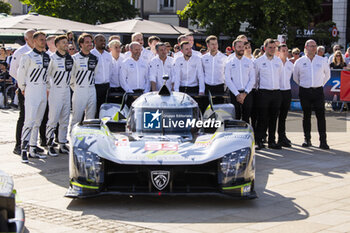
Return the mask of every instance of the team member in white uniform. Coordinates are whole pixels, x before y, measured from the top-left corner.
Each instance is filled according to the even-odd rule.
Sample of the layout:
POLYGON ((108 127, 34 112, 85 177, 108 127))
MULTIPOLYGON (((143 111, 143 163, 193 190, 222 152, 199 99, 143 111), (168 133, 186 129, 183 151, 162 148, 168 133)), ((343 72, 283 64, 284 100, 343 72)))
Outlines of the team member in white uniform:
POLYGON ((286 120, 290 106, 292 94, 291 96, 291 83, 290 83, 293 71, 294 66, 292 62, 291 62, 287 59, 288 53, 288 48, 286 44, 281 44, 278 48, 279 52, 279 56, 282 61, 283 65, 283 69, 281 82, 280 86, 281 94, 281 104, 279 112, 278 121, 278 144, 284 147, 291 147, 291 143, 290 141, 286 136, 286 128, 285 126, 286 120))
POLYGON ((145 93, 150 91, 149 72, 149 67, 148 62, 140 57, 142 46, 137 42, 132 42, 130 45, 131 57, 126 58, 122 63, 121 68, 121 79, 124 84, 125 82, 125 87, 122 86, 125 91, 129 93, 133 93, 140 94, 145 93))
POLYGON ((204 95, 205 88, 203 70, 201 62, 200 57, 196 56, 192 56, 191 44, 187 41, 183 41, 181 44, 181 50, 184 55, 175 59, 174 64, 175 79, 174 82, 174 90, 177 91, 194 94, 204 95))
POLYGON ((94 39, 95 48, 91 50, 91 54, 95 55, 98 59, 98 65, 97 63, 98 68, 95 74, 95 85, 97 98, 96 107, 96 111, 95 118, 98 118, 100 106, 106 101, 107 93, 110 86, 110 80, 112 75, 113 69, 113 59, 111 55, 105 50, 106 44, 106 40, 103 34, 97 34, 94 39))
POLYGON ((325 107, 324 93, 323 86, 326 84, 330 77, 330 70, 329 66, 323 57, 316 55, 317 43, 313 40, 308 40, 305 45, 306 56, 301 57, 295 62, 293 76, 294 81, 299 85, 299 97, 303 112, 303 126, 305 141, 302 145, 303 147, 307 147, 311 146, 311 114, 314 109, 317 120, 318 132, 319 132, 320 148, 325 150, 329 149, 326 138, 326 130, 325 107))
POLYGON ((68 38, 64 35, 56 37, 54 42, 57 50, 50 58, 50 63, 48 69, 48 78, 50 89, 48 100, 49 104, 49 108, 48 121, 46 129, 46 134, 48 149, 48 155, 53 156, 58 156, 53 146, 54 135, 58 123, 59 123, 58 140, 60 146, 59 149, 59 153, 64 153, 68 154, 69 150, 66 145, 67 141, 67 131, 69 123, 70 109, 70 81, 73 64, 73 58, 68 53, 68 38))
MULTIPOLYGON (((110 41, 108 45, 110 53, 113 58, 113 69, 112 75, 110 81, 110 92, 124 94, 124 91, 122 87, 123 85, 125 88, 125 84, 122 83, 120 77, 120 72, 121 64, 124 59, 124 55, 121 52, 121 43, 119 40, 115 39, 110 41)), ((108 99, 108 103, 109 102, 121 103, 122 98, 121 97, 117 97, 113 98, 112 97, 108 99)))
MULTIPOLYGON (((218 44, 217 37, 212 35, 206 38, 206 42, 209 52, 201 57, 202 65, 204 74, 204 78, 206 94, 210 91, 212 95, 222 95, 225 90, 224 84, 225 80, 225 75, 224 73, 227 57, 218 50, 218 44)), ((223 99, 218 97, 213 99, 213 103, 223 103, 223 99)), ((206 105, 209 103, 207 101, 206 105)))
POLYGON ((150 76, 151 87, 152 91, 158 91, 162 87, 164 82, 163 77, 167 75, 170 79, 166 81, 166 84, 169 90, 172 90, 172 83, 174 79, 173 64, 173 58, 167 56, 167 49, 165 43, 159 42, 158 42, 156 46, 156 50, 158 55, 151 60, 150 65, 150 73, 149 78, 150 76))
MULTIPOLYGON (((190 43, 187 41, 183 41, 180 46, 183 55, 175 59, 174 64, 174 78, 175 76, 174 85, 174 90, 186 93, 192 95, 204 95, 205 89, 203 70, 201 62, 201 58, 198 56, 192 55, 192 51, 190 43)), ((203 113, 206 107, 204 101, 200 101, 200 97, 194 99, 199 103, 199 106, 200 109, 203 113)))
MULTIPOLYGON (((179 47, 182 47, 180 46, 183 41, 188 41, 190 44, 192 49, 194 41, 193 36, 194 35, 190 35, 188 38, 186 35, 180 35, 177 39, 179 47)), ((183 56, 183 54, 181 50, 177 52, 176 51, 174 55, 174 59, 178 58, 179 57, 183 56)), ((200 52, 195 50, 191 49, 192 53, 192 55, 195 55, 200 57, 203 55, 200 52)))
POLYGON ((230 91, 231 102, 235 105, 236 119, 240 120, 241 119, 248 123, 251 115, 253 101, 253 97, 251 92, 254 85, 256 81, 254 65, 252 61, 248 58, 244 56, 244 42, 240 40, 234 40, 233 44, 235 52, 234 57, 230 59, 227 63, 225 67, 225 81, 230 91))
POLYGON ((268 127, 268 147, 272 149, 281 149, 280 145, 276 143, 275 139, 276 127, 276 123, 281 102, 280 84, 282 79, 283 65, 281 59, 274 55, 276 51, 276 45, 274 39, 268 39, 264 41, 265 54, 254 61, 259 91, 258 92, 258 101, 257 105, 258 109, 258 117, 256 138, 257 150, 264 148, 262 140, 265 134, 268 127))
POLYGON ((29 156, 33 158, 46 158, 46 156, 38 154, 36 148, 39 127, 41 123, 47 104, 47 70, 50 60, 49 56, 45 53, 46 37, 45 33, 41 32, 33 33, 34 49, 24 54, 21 59, 17 75, 18 85, 25 97, 25 120, 22 132, 22 162, 28 163, 27 148, 29 144, 29 156))
MULTIPOLYGON (((141 46, 141 51, 140 58, 144 60, 145 60, 148 64, 155 55, 151 52, 151 51, 144 48, 143 47, 144 43, 143 34, 139 32, 135 32, 131 37, 132 42, 138 42, 141 46)), ((126 52, 125 55, 126 57, 130 57, 131 55, 131 48, 130 51, 126 52)))
POLYGON ((71 82, 71 86, 74 91, 72 101, 72 105, 73 113, 71 122, 70 129, 77 123, 82 121, 84 113, 85 111, 85 119, 92 119, 95 117, 96 107, 96 95, 95 82, 94 77, 97 70, 97 64, 98 62, 97 57, 90 53, 92 46, 92 35, 84 33, 78 37, 78 43, 81 50, 80 52, 73 55, 74 64, 72 69, 71 82))
MULTIPOLYGON (((37 31, 33 29, 28 29, 24 34, 24 38, 26 42, 26 44, 17 49, 13 55, 11 62, 9 73, 13 78, 17 80, 17 73, 19 66, 20 60, 23 54, 30 51, 34 47, 33 38, 33 34, 37 31)), ((13 151, 13 153, 20 155, 21 153, 21 138, 25 115, 24 102, 24 97, 21 91, 18 91, 18 98, 19 104, 18 102, 19 108, 19 117, 17 121, 16 130, 16 142, 15 147, 13 151)))

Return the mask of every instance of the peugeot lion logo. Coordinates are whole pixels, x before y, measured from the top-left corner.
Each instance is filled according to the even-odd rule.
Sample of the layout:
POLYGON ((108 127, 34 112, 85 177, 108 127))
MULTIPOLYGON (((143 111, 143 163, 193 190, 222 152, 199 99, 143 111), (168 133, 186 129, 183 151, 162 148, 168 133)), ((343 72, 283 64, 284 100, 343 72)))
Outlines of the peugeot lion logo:
POLYGON ((168 171, 151 171, 151 179, 154 186, 159 190, 163 190, 167 185, 169 181, 170 177, 170 172, 168 171))

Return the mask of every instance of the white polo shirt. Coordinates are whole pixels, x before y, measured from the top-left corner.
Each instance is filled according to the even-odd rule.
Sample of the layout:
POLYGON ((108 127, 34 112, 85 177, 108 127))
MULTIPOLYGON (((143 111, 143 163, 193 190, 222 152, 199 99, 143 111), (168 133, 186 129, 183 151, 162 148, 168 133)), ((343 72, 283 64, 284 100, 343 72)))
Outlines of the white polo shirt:
POLYGON ((311 62, 310 57, 304 56, 297 60, 294 65, 293 80, 300 86, 306 88, 310 88, 310 87, 314 88, 324 86, 330 78, 330 69, 328 64, 326 60, 320 56, 316 55, 311 62))
POLYGON ((213 56, 209 53, 206 54, 201 57, 204 75, 204 80, 205 84, 212 85, 212 86, 217 85, 223 84, 225 80, 225 75, 224 73, 227 56, 226 56, 219 51, 215 54, 217 55, 213 56))
POLYGON ((230 59, 227 63, 225 67, 225 82, 230 91, 236 96, 238 95, 240 90, 244 90, 245 92, 250 93, 256 81, 255 71, 253 62, 248 58, 244 56, 243 56, 239 60, 235 55, 234 57, 230 59))
POLYGON ((273 56, 271 60, 267 58, 266 54, 264 54, 264 55, 258 58, 254 63, 255 67, 255 71, 257 79, 257 85, 259 89, 274 90, 279 90, 280 88, 280 84, 282 77, 283 68, 283 64, 280 58, 276 56, 273 56))

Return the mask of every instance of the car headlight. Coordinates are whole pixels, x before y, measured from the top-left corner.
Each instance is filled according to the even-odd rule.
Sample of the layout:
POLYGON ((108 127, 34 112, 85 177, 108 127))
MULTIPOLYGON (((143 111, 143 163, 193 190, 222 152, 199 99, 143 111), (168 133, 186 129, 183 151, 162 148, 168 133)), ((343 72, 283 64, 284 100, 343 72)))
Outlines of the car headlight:
POLYGON ((233 176, 237 177, 242 171, 244 171, 247 166, 249 162, 251 151, 252 150, 248 147, 226 154, 222 159, 220 165, 221 171, 225 177, 229 177, 233 176))
POLYGON ((96 154, 92 152, 88 151, 84 151, 83 149, 79 148, 74 148, 73 151, 73 156, 75 157, 77 166, 76 168, 78 171, 79 176, 80 176, 86 179, 87 181, 95 183, 99 183, 103 182, 103 177, 102 173, 103 173, 102 169, 103 169, 102 163, 100 157, 96 154))

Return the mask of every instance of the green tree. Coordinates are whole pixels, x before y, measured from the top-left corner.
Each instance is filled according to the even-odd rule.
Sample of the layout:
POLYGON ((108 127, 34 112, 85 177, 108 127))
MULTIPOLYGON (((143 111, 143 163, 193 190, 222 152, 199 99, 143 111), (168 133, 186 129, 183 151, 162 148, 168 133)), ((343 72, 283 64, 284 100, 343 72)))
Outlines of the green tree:
POLYGON ((32 7, 31 11, 36 12, 40 14, 72 20, 80 22, 92 24, 96 24, 97 22, 106 23, 123 20, 130 18, 134 18, 138 14, 138 10, 131 5, 129 0, 61 0, 49 1, 35 0, 21 0, 21 2, 28 5, 32 7))
POLYGON ((6 3, 2 1, 0 1, 0 13, 10 14, 11 12, 12 5, 8 3, 6 3))
POLYGON ((249 24, 246 34, 251 37, 254 44, 260 46, 266 38, 276 38, 278 34, 286 34, 293 39, 294 32, 288 29, 297 26, 302 28, 307 26, 312 17, 320 13, 321 9, 320 5, 323 0, 314 0, 304 1, 298 0, 294 1, 282 0, 191 0, 183 10, 178 12, 181 19, 191 19, 192 24, 197 25, 206 29, 208 34, 213 34, 218 35, 222 34, 234 37, 241 33, 240 28, 241 23, 246 22, 249 24))

